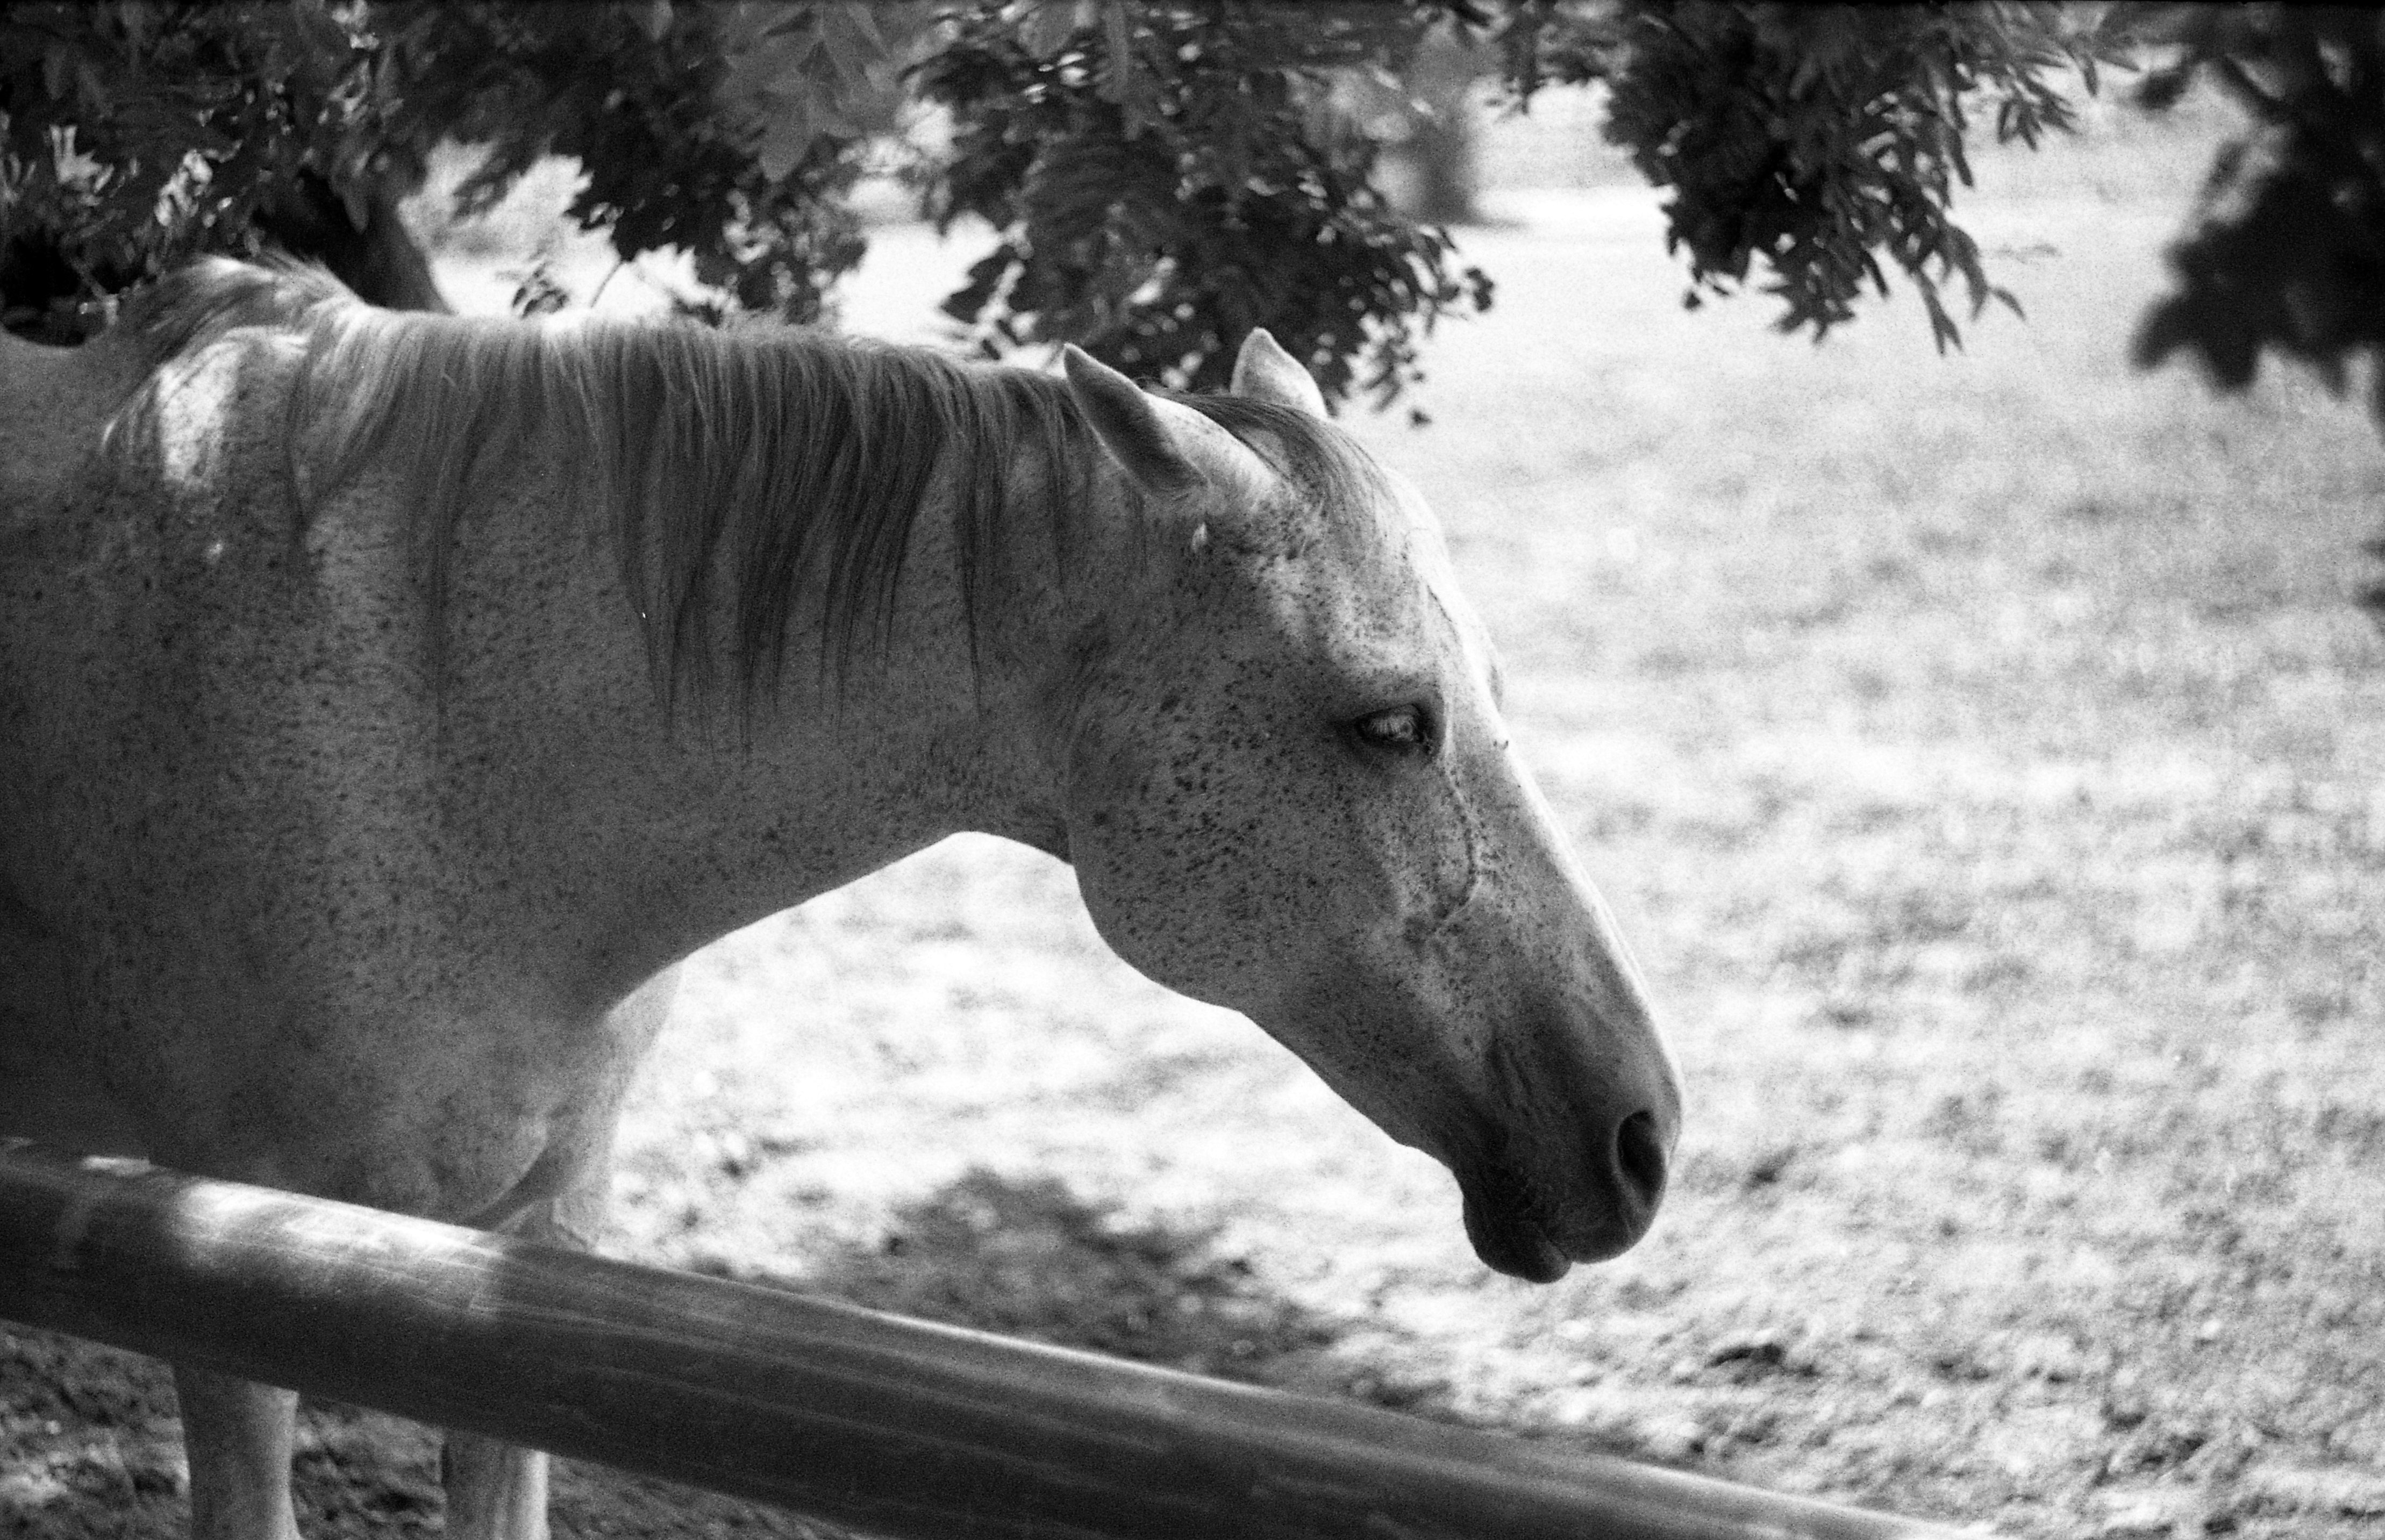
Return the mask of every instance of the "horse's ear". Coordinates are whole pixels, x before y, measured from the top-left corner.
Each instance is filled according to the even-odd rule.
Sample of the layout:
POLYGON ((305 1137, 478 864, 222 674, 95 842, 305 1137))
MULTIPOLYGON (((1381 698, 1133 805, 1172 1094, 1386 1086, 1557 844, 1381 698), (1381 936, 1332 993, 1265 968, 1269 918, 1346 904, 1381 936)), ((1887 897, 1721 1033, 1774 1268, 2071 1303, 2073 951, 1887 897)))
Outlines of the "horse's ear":
POLYGON ((1138 483, 1154 491, 1181 491, 1205 479, 1189 457, 1163 415, 1162 408, 1183 409, 1148 395, 1126 377, 1070 343, 1063 348, 1063 366, 1073 399, 1105 449, 1138 483))
POLYGON ((1230 393, 1295 409, 1321 417, 1327 414, 1322 393, 1308 372, 1264 329, 1253 329, 1240 348, 1230 385, 1230 393))

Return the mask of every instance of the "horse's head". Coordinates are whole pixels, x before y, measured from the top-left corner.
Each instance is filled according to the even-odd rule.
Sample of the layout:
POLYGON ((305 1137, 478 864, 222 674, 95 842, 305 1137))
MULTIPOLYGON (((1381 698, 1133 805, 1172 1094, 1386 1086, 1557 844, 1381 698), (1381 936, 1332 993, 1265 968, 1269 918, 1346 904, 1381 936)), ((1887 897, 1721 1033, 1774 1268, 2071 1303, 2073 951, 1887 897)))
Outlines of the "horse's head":
POLYGON ((1241 352, 1230 394, 1187 404, 1154 396, 1074 349, 1066 359, 1073 396, 1118 474, 1099 477, 1071 565, 1080 633, 1054 705, 1064 718, 1067 838, 1088 906, 1105 938, 1128 962, 1173 988, 1248 1013, 1389 1134, 1446 1162, 1462 1185, 1468 1236, 1486 1263, 1535 1281, 1624 1250, 1646 1230, 1661 1196, 1680 1113, 1678 1074, 1649 1015, 1635 967, 1516 751, 1500 714, 1496 664, 1480 623, 1457 592, 1435 523, 1417 494, 1325 419, 1316 384, 1269 337, 1255 331, 1241 352))

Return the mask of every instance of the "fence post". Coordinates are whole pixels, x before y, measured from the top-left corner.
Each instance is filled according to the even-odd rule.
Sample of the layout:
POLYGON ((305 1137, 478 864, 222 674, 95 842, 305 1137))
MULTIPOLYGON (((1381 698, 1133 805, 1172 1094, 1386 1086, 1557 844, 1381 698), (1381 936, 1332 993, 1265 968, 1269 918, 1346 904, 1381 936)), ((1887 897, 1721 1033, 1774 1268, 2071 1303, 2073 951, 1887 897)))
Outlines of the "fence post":
POLYGON ((1872 1512, 1435 1423, 896 1318, 781 1291, 651 1269, 405 1217, 120 1161, 0 1146, 0 1317, 849 1523, 897 1540, 1196 1540, 1204 1535, 1267 1540, 1920 1540, 1952 1532, 1872 1512))

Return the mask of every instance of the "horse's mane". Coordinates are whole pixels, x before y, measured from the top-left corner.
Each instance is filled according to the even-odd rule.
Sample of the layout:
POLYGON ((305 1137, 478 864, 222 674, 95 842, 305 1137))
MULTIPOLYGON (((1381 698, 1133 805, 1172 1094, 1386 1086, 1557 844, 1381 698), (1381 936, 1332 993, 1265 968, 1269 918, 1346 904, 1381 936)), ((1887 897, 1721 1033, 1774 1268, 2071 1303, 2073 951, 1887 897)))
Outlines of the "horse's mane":
POLYGON ((110 343, 128 342, 134 351, 133 365, 144 376, 181 353, 241 327, 297 325, 313 308, 334 302, 354 302, 354 296, 324 268, 282 258, 268 258, 254 264, 218 257, 197 260, 128 295, 106 338, 110 343))
MULTIPOLYGON (((724 640, 743 706, 773 683, 794 607, 806 588, 822 595, 820 666, 841 676, 864 639, 883 646, 915 515, 940 487, 956 499, 957 565, 973 651, 981 594, 1004 540, 1020 538, 1011 504, 1035 498, 1050 539, 1062 543, 1094 451, 1064 381, 1023 369, 963 366, 925 349, 855 342, 792 329, 718 331, 692 325, 582 319, 565 324, 382 311, 364 304, 320 267, 207 260, 181 270, 127 304, 119 326, 152 366, 243 326, 296 332, 306 351, 290 402, 287 442, 301 519, 378 455, 395 466, 413 510, 434 647, 441 634, 449 553, 488 472, 547 446, 577 485, 564 494, 610 515, 625 585, 643 621, 656 679, 668 699, 682 682, 710 691, 709 664, 724 640)), ((1350 495, 1367 466, 1301 413, 1235 397, 1177 397, 1248 441, 1257 428, 1314 493, 1350 495)))
POLYGON ((302 517, 378 456, 406 478, 437 638, 454 538, 493 470, 543 448, 578 483, 565 494, 612 515, 621 570, 666 693, 683 681, 706 692, 715 644, 724 641, 746 703, 772 682, 794 606, 808 585, 821 596, 822 668, 840 674, 863 640, 883 644, 915 515, 938 490, 957 498, 958 569, 973 640, 980 594, 1014 501, 1032 495, 1055 520, 1073 501, 1090 441, 1062 381, 1021 369, 965 366, 925 349, 855 342, 788 328, 723 332, 689 324, 582 319, 562 324, 391 312, 363 304, 320 268, 208 261, 179 271, 128 304, 119 323, 155 364, 245 325, 296 330, 307 350, 289 405, 289 441, 302 517))

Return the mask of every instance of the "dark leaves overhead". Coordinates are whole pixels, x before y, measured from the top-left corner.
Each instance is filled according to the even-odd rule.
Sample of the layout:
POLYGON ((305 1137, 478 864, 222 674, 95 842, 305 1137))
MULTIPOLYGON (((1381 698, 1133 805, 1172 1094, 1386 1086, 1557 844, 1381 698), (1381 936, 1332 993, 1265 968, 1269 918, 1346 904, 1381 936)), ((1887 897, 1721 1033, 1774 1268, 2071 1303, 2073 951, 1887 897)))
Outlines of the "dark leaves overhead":
MULTIPOLYGON (((352 191, 373 168, 368 49, 318 5, 14 5, 0 10, 0 145, 6 156, 0 182, 0 249, 38 245, 43 259, 65 270, 55 289, 65 300, 57 329, 72 335, 104 313, 104 295, 205 251, 253 251, 257 213, 274 191, 307 175, 352 191)), ((10 314, 10 325, 47 323, 51 317, 10 314)))
POLYGON ((11 163, 0 197, 0 241, 63 266, 82 306, 204 251, 252 254, 262 241, 262 215, 294 177, 316 176, 331 188, 359 225, 375 197, 419 184, 429 148, 448 137, 486 146, 487 161, 460 192, 466 211, 493 203, 543 155, 577 155, 591 179, 570 211, 585 227, 605 229, 622 256, 677 244, 731 306, 807 321, 864 250, 847 199, 874 106, 891 83, 884 43, 867 5, 568 5, 290 2, 252 5, 12 6, 0 13, 0 109, 11 163))
MULTIPOLYGON (((2130 24, 2171 50, 2169 62, 2147 77, 2140 95, 2156 107, 2173 104, 2197 79, 2212 82, 2248 110, 2250 127, 2223 149, 2210 172, 2188 233, 2169 255, 2176 288, 2149 313, 2136 338, 2138 361, 2150 366, 2181 349, 2199 358, 2222 389, 2241 389, 2252 381, 2266 351, 2307 363, 2337 392, 2348 388, 2348 362, 2385 346, 2385 16, 2365 7, 2152 6, 2131 8, 2130 24)), ((2377 370, 2373 408, 2385 417, 2385 370, 2377 370)))
POLYGON ((864 30, 866 7, 624 4, 569 6, 410 0, 370 7, 392 82, 391 131, 420 147, 443 135, 490 146, 489 158, 457 193, 466 211, 493 203, 541 156, 576 156, 589 179, 568 211, 584 228, 605 230, 623 259, 668 245, 688 251, 700 281, 726 294, 736 307, 800 322, 817 318, 834 282, 858 263, 865 246, 845 198, 859 173, 859 150, 867 128, 841 109, 873 61, 874 30, 864 30))
POLYGON ((907 63, 915 88, 954 112, 953 154, 918 170, 939 218, 983 215, 1002 232, 1002 249, 948 304, 987 348, 1071 339, 1143 375, 1201 387, 1222 382, 1233 346, 1252 325, 1271 326, 1339 398, 1361 388, 1385 400, 1416 377, 1417 339, 1446 311, 1488 304, 1488 280, 1455 267, 1447 235, 1402 219, 1369 185, 1374 147, 1333 109, 1332 70, 1397 68, 1440 13, 1436 5, 1297 7, 1099 4, 1065 0, 924 6, 618 3, 575 6, 296 0, 259 6, 12 6, 0 18, 0 108, 15 168, 0 193, 0 234, 59 269, 49 281, 96 317, 108 294, 203 251, 254 252, 264 236, 263 206, 297 174, 318 177, 359 224, 375 200, 419 184, 429 148, 444 137, 485 146, 486 161, 458 192, 464 213, 493 204, 542 155, 577 156, 589 179, 569 212, 627 257, 665 246, 687 250, 719 317, 734 309, 810 321, 865 248, 849 199, 871 136, 890 129, 907 63))
POLYGON ((1386 402, 1417 377, 1417 342, 1443 314, 1488 305, 1490 283, 1478 270, 1451 271, 1455 248, 1444 231, 1404 220, 1370 185, 1375 147, 1335 110, 1330 71, 1369 61, 1393 68, 1406 59, 1432 19, 1431 8, 1050 5, 968 9, 915 78, 922 94, 952 110, 955 130, 951 154, 930 180, 930 211, 942 226, 974 216, 998 230, 1001 243, 945 305, 991 355, 1022 343, 1074 340, 1128 372, 1191 390, 1222 387, 1241 337, 1262 325, 1316 373, 1330 399, 1362 391, 1386 402))
POLYGON ((1960 339, 1941 291, 1959 279, 1973 316, 1992 298, 2017 308, 2013 297, 1989 281, 1975 242, 1951 219, 1954 192, 1972 180, 1964 145, 1987 121, 1998 140, 2036 144, 2044 131, 2072 125, 2063 91, 2072 69, 2092 87, 2098 65, 2119 58, 2123 42, 2089 9, 2042 4, 1812 6, 1700 0, 1580 7, 1544 1, 1516 6, 1496 37, 1511 90, 1604 80, 1612 93, 1607 132, 1654 185, 1670 190, 1668 245, 1690 255, 1692 306, 1703 292, 1729 293, 1763 269, 1762 287, 1785 304, 1780 328, 1820 334, 1851 319, 1863 291, 1888 292, 1883 256, 1918 287, 1941 346, 1960 339))
POLYGON ((1950 287, 1973 313, 2003 293, 1951 212, 1979 136, 2029 142, 2069 124, 2064 92, 2139 53, 2155 62, 2140 95, 2158 105, 2207 78, 2251 107, 2257 124, 2216 167, 2195 228, 2174 256, 2179 283, 2139 337, 2148 362, 2184 348, 2239 385, 2270 349, 2308 360, 2341 383, 2345 361, 2385 335, 2385 51, 2366 9, 2012 4, 1816 7, 1731 0, 1419 0, 1308 6, 1143 0, 975 0, 895 5, 630 0, 575 6, 379 0, 6 6, 0 19, 0 284, 11 281, 9 323, 79 334, 104 314, 106 295, 203 251, 243 252, 343 217, 358 231, 421 180, 429 148, 449 136, 486 146, 486 163, 460 192, 467 208, 491 203, 543 155, 577 156, 589 178, 570 213, 628 256, 680 246, 712 295, 701 307, 811 320, 865 248, 848 194, 907 96, 949 113, 950 142, 909 168, 934 219, 985 219, 997 243, 944 306, 985 353, 1073 340, 1135 375, 1199 389, 1222 384, 1242 335, 1265 325, 1317 373, 1330 398, 1390 400, 1418 377, 1419 343, 1440 318, 1488 304, 1490 280, 1460 262, 1447 232, 1404 218, 1374 188, 1376 143, 1343 103, 1354 72, 1392 89, 1431 29, 1454 29, 1519 108, 1544 88, 1604 84, 1611 135, 1668 198, 1669 242, 1689 258, 1690 303, 1753 284, 1779 299, 1783 329, 1823 334, 1902 273, 1919 289, 1941 344, 1958 339, 1950 287), (63 314, 25 314, 27 292, 63 295, 63 314))

